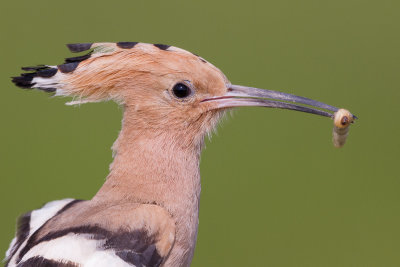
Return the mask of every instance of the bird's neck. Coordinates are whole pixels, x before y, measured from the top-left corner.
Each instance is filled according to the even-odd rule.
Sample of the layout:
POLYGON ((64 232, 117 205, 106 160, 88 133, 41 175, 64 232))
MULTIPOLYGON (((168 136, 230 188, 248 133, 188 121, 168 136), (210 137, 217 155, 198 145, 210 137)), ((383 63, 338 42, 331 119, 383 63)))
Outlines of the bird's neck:
MULTIPOLYGON (((110 167, 110 173, 106 181, 94 198, 95 201, 118 202, 124 202, 129 201, 139 203, 150 203, 159 205, 167 209, 175 219, 177 225, 176 242, 191 243, 194 249, 197 233, 200 190, 200 180, 199 163, 202 141, 185 140, 190 136, 185 133, 171 129, 164 131, 153 129, 148 129, 132 116, 129 116, 129 110, 125 110, 122 129, 118 138, 114 144, 114 160, 110 167)), ((185 253, 193 254, 193 250, 185 253)), ((192 254, 187 256, 191 258, 192 254)))

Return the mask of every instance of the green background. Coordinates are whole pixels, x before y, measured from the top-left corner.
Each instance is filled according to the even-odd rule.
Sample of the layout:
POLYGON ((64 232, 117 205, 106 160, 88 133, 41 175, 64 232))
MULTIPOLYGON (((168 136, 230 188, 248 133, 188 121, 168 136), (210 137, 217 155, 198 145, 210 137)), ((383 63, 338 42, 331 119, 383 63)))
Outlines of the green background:
POLYGON ((400 177, 399 173, 400 131, 399 115, 400 5, 398 0, 363 1, 359 0, 320 1, 316 0, 232 1, 99 1, 20 1, 2 0, 0 4, 0 85, 1 147, 0 211, 0 255, 4 254, 14 233, 16 217, 49 201, 68 197, 90 199, 103 183, 112 159, 110 148, 120 129, 121 109, 114 103, 87 104, 80 107, 64 106, 67 99, 50 97, 42 92, 20 90, 12 84, 9 77, 19 74, 21 66, 40 64, 58 64, 71 55, 63 44, 75 42, 136 41, 174 45, 201 55, 221 69, 233 83, 283 91, 304 96, 349 109, 361 118, 352 127, 346 147, 336 150, 331 143, 332 123, 329 119, 296 112, 255 108, 240 108, 224 120, 202 154, 202 193, 198 242, 192 266, 400 266, 400 177))

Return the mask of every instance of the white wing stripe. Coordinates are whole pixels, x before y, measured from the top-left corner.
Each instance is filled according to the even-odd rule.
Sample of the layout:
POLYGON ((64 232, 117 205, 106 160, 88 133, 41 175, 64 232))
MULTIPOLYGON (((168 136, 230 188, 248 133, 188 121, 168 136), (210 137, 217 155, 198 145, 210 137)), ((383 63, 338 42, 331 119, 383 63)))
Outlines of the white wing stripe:
POLYGON ((62 199, 64 200, 53 201, 48 203, 40 209, 32 211, 31 215, 30 228, 30 235, 36 231, 39 228, 49 219, 55 215, 56 215, 58 211, 74 200, 75 199, 62 199))
POLYGON ((16 238, 14 238, 10 245, 10 246, 6 253, 6 260, 9 260, 8 267, 16 266, 16 260, 20 251, 25 247, 29 238, 35 231, 41 227, 44 223, 55 215, 63 208, 68 204, 75 200, 73 199, 64 199, 50 202, 45 205, 40 209, 32 211, 30 217, 30 225, 29 233, 17 251, 13 251, 16 244, 16 238))
POLYGON ((104 244, 106 240, 97 240, 91 239, 91 235, 87 234, 71 234, 73 233, 48 241, 40 243, 28 251, 21 260, 21 262, 28 260, 29 258, 37 256, 56 261, 68 261, 73 262, 85 267, 107 267, 112 266, 131 267, 133 266, 124 261, 115 254, 113 250, 102 250, 101 248, 104 244))

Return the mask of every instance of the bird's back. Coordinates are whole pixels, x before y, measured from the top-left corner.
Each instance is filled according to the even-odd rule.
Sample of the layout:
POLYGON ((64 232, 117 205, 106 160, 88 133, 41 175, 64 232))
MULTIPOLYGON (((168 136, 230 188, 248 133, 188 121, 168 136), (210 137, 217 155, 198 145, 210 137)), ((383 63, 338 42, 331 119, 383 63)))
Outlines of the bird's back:
POLYGON ((175 236, 175 225, 167 212, 159 206, 150 204, 124 203, 100 203, 93 201, 85 201, 69 199, 65 199, 48 203, 40 209, 29 212, 19 218, 17 233, 6 254, 6 266, 63 266, 158 266, 162 264, 168 256, 173 244, 175 236))

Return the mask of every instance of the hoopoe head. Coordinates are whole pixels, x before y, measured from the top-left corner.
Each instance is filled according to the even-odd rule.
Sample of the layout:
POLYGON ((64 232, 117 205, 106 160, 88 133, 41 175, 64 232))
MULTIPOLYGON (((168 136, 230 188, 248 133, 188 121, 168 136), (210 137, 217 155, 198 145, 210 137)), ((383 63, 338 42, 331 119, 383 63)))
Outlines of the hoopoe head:
POLYGON ((136 127, 148 128, 154 131, 173 131, 199 139, 215 125, 224 109, 239 106, 258 106, 291 109, 331 117, 331 113, 310 107, 288 103, 293 102, 312 106, 336 112, 337 108, 309 99, 279 92, 248 87, 232 85, 220 70, 202 58, 185 50, 167 45, 138 43, 134 42, 121 42, 117 43, 93 43, 73 44, 67 45, 72 52, 81 52, 89 50, 89 53, 82 56, 67 58, 65 63, 57 66, 45 65, 22 68, 28 71, 34 71, 12 79, 16 85, 25 88, 35 88, 54 93, 57 96, 71 96, 75 99, 68 104, 76 104, 113 100, 123 105, 130 115, 123 120, 132 120, 136 127))

